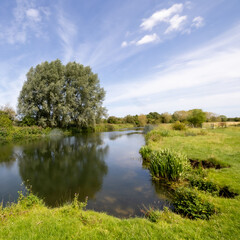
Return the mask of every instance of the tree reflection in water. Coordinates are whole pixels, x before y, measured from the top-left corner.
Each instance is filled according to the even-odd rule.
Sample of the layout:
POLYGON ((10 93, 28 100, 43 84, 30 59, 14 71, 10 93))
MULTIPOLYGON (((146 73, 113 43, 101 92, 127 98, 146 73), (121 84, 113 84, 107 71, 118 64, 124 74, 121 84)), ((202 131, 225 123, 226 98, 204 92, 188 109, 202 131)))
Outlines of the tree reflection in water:
POLYGON ((108 152, 108 146, 104 145, 100 135, 96 134, 78 136, 61 138, 38 142, 23 148, 21 152, 17 154, 20 174, 24 182, 29 182, 32 188, 33 193, 44 199, 45 203, 50 206, 60 205, 66 202, 71 201, 75 193, 79 193, 79 200, 83 201, 87 195, 89 199, 94 198, 95 194, 102 188, 103 177, 108 173, 108 168, 104 161, 105 156, 108 152))

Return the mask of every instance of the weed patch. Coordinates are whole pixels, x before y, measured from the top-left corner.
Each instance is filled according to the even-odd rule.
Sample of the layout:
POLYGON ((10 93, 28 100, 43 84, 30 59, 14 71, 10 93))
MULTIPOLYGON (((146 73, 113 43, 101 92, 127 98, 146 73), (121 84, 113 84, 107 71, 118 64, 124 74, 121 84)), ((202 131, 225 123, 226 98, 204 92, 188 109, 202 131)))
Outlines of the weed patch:
POLYGON ((198 219, 196 218, 205 219, 209 219, 211 215, 212 215, 217 212, 216 211, 215 206, 211 203, 204 199, 200 198, 196 192, 194 190, 186 188, 180 188, 176 190, 173 202, 173 206, 175 207, 174 211, 179 214, 183 216, 187 217, 191 219, 198 219))

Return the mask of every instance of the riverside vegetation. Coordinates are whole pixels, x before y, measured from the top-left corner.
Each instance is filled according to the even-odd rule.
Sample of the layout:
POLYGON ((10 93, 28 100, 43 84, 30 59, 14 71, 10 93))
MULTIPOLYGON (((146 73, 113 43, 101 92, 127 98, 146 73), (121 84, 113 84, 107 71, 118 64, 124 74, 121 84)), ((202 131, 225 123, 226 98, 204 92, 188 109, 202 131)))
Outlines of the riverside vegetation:
POLYGON ((239 208, 240 200, 240 178, 239 174, 240 160, 239 142, 240 136, 240 129, 236 127, 220 129, 212 129, 204 130, 200 129, 172 130, 170 125, 162 125, 149 132, 146 136, 145 157, 150 164, 152 152, 172 163, 178 158, 182 159, 182 166, 171 178, 174 167, 165 170, 170 172, 166 175, 159 173, 155 176, 155 171, 150 171, 157 181, 166 181, 174 191, 175 197, 174 201, 175 211, 166 208, 162 211, 146 208, 146 218, 119 219, 102 213, 84 210, 85 203, 79 203, 76 197, 72 204, 65 205, 61 207, 51 209, 44 206, 43 202, 30 193, 26 198, 21 194, 18 202, 0 210, 0 239, 132 239, 239 239, 240 212, 239 208), (186 158, 192 160, 193 168, 187 163, 186 158), (208 166, 207 162, 212 162, 208 166))

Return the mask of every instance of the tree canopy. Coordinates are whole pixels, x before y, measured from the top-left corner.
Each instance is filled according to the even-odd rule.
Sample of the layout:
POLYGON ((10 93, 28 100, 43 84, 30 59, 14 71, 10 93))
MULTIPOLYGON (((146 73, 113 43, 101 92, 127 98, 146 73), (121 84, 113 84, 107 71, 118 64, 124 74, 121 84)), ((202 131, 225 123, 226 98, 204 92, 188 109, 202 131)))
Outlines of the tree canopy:
POLYGON ((94 74, 89 66, 86 67, 76 62, 70 62, 66 65, 63 65, 59 59, 51 62, 43 62, 35 67, 31 67, 27 74, 27 78, 20 93, 18 100, 18 112, 23 118, 26 117, 33 118, 39 126, 60 127, 74 126, 83 127, 93 125, 100 120, 102 116, 106 114, 106 110, 102 105, 105 96, 105 92, 103 88, 101 88, 97 74, 94 74))
POLYGON ((202 123, 206 121, 206 112, 204 112, 200 109, 195 109, 191 110, 191 113, 189 117, 188 116, 188 121, 194 125, 196 127, 201 126, 202 123))

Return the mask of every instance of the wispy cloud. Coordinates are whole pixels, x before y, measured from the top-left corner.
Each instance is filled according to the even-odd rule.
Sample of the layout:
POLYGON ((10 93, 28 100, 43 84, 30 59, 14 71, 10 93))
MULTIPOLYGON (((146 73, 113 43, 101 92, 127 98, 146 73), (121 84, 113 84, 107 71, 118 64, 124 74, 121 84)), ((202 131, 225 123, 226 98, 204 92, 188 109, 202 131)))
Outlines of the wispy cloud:
MULTIPOLYGON (((218 95, 217 98, 212 97, 213 100, 211 104, 217 106, 219 105, 216 99, 223 95, 217 93, 220 91, 229 89, 229 84, 231 84, 237 92, 234 99, 236 100, 236 97, 240 102, 240 87, 239 83, 240 79, 240 70, 239 66, 240 52, 240 24, 234 28, 205 45, 198 49, 177 57, 166 63, 167 67, 162 70, 158 70, 153 74, 144 77, 128 84, 124 84, 113 86, 109 86, 112 90, 107 97, 106 104, 109 106, 114 105, 114 111, 118 102, 129 102, 125 107, 124 112, 133 112, 131 108, 135 108, 134 104, 131 107, 130 102, 135 103, 137 101, 141 102, 141 108, 146 104, 145 110, 149 112, 149 104, 140 99, 147 98, 151 99, 151 103, 162 101, 168 106, 168 101, 164 101, 160 96, 153 100, 153 96, 170 95, 172 91, 180 91, 189 89, 189 91, 198 93, 200 87, 205 87, 209 86, 213 95, 218 95)), ((209 97, 199 96, 202 100, 202 104, 206 105, 206 99, 210 99, 212 95, 207 95, 209 97)), ((232 92, 225 92, 223 96, 231 96, 232 92)), ((171 96, 172 98, 176 100, 176 96, 171 96)), ((194 99, 192 95, 191 98, 194 99)))
POLYGON ((28 18, 34 21, 39 22, 41 21, 41 17, 39 11, 39 10, 32 8, 26 10, 26 14, 28 18))
POLYGON ((199 16, 197 17, 195 17, 192 22, 192 25, 191 26, 196 28, 200 28, 200 27, 204 26, 204 21, 203 17, 199 16))
POLYGON ((13 18, 9 24, 10 25, 5 25, 2 29, 0 36, 0 42, 12 44, 19 43, 25 43, 27 39, 28 35, 34 34, 34 35, 38 37, 43 35, 43 33, 41 29, 41 23, 43 18, 47 18, 50 14, 50 12, 48 8, 42 6, 38 7, 36 6, 35 1, 20 0, 16 0, 16 6, 13 10, 13 18))
POLYGON ((58 17, 58 27, 57 31, 59 36, 60 37, 64 52, 63 55, 64 55, 63 60, 64 62, 68 62, 69 61, 73 58, 74 54, 74 40, 77 34, 77 29, 76 25, 65 16, 64 15, 61 10, 60 12, 59 10, 58 17))

